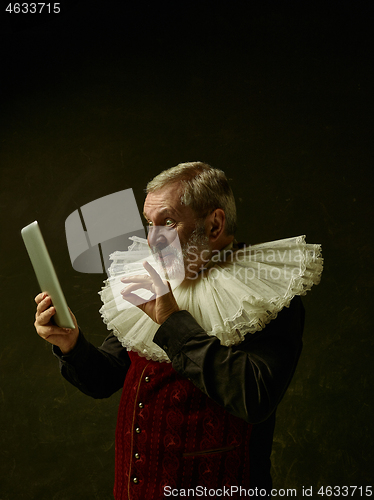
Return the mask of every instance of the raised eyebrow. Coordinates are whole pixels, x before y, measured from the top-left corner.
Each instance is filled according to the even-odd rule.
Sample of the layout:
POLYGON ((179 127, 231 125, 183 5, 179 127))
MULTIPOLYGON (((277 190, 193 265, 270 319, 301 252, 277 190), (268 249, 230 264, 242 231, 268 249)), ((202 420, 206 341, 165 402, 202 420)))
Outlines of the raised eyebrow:
MULTIPOLYGON (((163 208, 165 209, 161 209, 159 213, 157 214, 158 216, 167 218, 169 217, 173 218, 178 215, 177 214, 175 211, 171 210, 168 208, 163 208)), ((143 216, 146 220, 150 220, 147 215, 143 211, 143 216)))

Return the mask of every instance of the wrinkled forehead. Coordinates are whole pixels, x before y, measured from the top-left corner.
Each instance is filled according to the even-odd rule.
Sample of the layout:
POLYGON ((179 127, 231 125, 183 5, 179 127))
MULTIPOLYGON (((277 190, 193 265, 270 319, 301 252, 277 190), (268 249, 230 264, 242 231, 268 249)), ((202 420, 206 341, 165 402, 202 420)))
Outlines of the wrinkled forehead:
POLYGON ((189 217, 194 214, 190 207, 187 207, 181 204, 182 186, 178 183, 173 183, 167 185, 160 189, 150 193, 147 196, 144 203, 144 207, 143 211, 145 216, 149 218, 161 215, 178 216, 179 218, 184 217, 189 217))

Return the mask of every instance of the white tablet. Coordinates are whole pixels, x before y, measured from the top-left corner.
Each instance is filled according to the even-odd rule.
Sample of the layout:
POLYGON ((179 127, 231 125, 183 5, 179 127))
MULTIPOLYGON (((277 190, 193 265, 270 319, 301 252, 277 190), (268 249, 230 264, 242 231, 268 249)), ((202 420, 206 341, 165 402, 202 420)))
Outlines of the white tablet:
POLYGON ((53 317, 54 321, 58 326, 66 328, 76 328, 70 313, 55 270, 46 246, 37 221, 35 221, 22 229, 21 234, 30 258, 40 287, 42 292, 46 292, 51 298, 56 311, 53 317))

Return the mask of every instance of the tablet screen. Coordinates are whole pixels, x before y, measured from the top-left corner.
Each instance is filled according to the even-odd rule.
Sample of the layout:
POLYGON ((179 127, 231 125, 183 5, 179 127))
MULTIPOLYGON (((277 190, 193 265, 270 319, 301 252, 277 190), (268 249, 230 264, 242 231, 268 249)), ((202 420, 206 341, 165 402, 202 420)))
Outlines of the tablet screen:
POLYGON ((56 311, 53 317, 54 321, 58 326, 66 328, 76 328, 70 313, 55 270, 37 221, 34 222, 25 227, 20 231, 27 250, 37 278, 40 287, 42 292, 46 292, 51 298, 56 311))

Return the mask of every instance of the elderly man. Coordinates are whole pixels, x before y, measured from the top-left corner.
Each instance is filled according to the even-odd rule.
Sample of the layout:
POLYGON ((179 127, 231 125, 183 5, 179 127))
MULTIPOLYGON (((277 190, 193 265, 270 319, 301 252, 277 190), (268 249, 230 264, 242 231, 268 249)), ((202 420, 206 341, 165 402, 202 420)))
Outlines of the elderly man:
MULTIPOLYGON (((58 328, 52 321, 55 310, 45 292, 36 296, 37 308, 35 326, 38 334, 52 344, 55 355, 59 358, 62 375, 84 393, 95 398, 106 398, 123 387, 116 432, 116 474, 114 492, 115 500, 136 499, 149 500, 192 495, 208 498, 230 494, 232 499, 247 496, 262 496, 271 491, 270 461, 276 409, 292 377, 301 351, 304 313, 299 295, 319 280, 322 259, 314 252, 313 283, 303 276, 305 264, 295 281, 288 268, 271 282, 247 272, 259 252, 243 253, 245 262, 241 264, 238 256, 241 250, 234 239, 236 216, 234 198, 224 173, 200 162, 182 164, 163 172, 148 184, 143 213, 150 229, 147 241, 155 254, 166 245, 164 232, 159 228, 173 228, 181 243, 185 280, 174 289, 148 264, 143 264, 148 274, 124 279, 123 299, 138 305, 134 313, 122 313, 123 320, 113 326, 113 331, 98 349, 89 343, 77 326, 74 330, 58 328), (135 291, 144 287, 154 293, 153 299, 140 304, 135 291), (283 298, 277 285, 287 279, 283 298), (230 263, 225 255, 230 252, 230 263)), ((176 255, 171 252, 162 261, 169 277, 178 264, 176 255)), ((298 238, 294 245, 298 252, 310 253, 310 248, 298 238)), ((256 269, 261 270, 262 263, 256 262, 256 269)))

